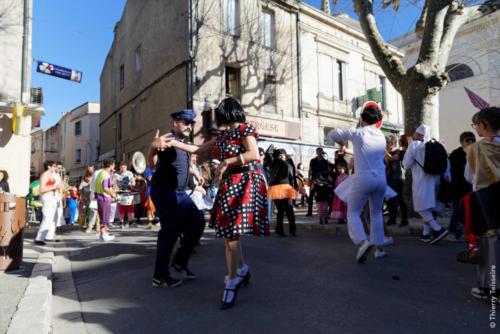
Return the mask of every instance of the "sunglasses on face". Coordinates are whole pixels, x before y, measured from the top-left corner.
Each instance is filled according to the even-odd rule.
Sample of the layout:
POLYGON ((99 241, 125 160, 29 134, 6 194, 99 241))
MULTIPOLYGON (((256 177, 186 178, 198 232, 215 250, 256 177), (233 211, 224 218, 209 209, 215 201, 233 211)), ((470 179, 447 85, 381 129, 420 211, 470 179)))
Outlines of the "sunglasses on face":
POLYGON ((465 137, 464 142, 472 143, 476 141, 475 138, 466 138, 465 137))

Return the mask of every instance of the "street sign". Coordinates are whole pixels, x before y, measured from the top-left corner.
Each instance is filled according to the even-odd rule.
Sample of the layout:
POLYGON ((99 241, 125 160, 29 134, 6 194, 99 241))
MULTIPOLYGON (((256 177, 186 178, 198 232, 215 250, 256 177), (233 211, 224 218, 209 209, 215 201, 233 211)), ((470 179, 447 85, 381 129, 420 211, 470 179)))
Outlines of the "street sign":
POLYGON ((37 61, 37 72, 43 73, 49 75, 65 79, 80 83, 82 78, 82 72, 80 71, 70 69, 60 66, 41 61, 37 61))

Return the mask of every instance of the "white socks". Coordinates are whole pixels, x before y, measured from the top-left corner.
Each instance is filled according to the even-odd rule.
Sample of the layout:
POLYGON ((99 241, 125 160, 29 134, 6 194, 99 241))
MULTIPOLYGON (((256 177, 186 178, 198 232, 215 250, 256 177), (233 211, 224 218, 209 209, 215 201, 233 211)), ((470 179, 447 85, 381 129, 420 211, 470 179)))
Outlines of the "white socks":
POLYGON ((225 276, 224 283, 226 288, 235 288, 236 286, 239 282, 240 281, 238 277, 232 278, 234 279, 229 279, 229 277, 227 276, 225 276))
POLYGON ((431 228, 429 224, 425 224, 424 222, 423 233, 423 235, 426 236, 426 235, 430 235, 431 228))
POLYGON ((433 230, 438 231, 442 229, 442 227, 435 221, 437 220, 433 220, 429 222, 429 223, 433 230))
MULTIPOLYGON (((239 281, 238 277, 231 279, 230 280, 228 276, 225 276, 224 283, 225 281, 225 288, 228 289, 235 289, 237 284, 239 283, 239 281)), ((223 294, 222 301, 227 303, 232 302, 235 296, 235 291, 228 290, 224 290, 223 294)))
POLYGON ((248 273, 249 268, 247 264, 244 264, 242 267, 237 269, 237 275, 244 276, 248 273))

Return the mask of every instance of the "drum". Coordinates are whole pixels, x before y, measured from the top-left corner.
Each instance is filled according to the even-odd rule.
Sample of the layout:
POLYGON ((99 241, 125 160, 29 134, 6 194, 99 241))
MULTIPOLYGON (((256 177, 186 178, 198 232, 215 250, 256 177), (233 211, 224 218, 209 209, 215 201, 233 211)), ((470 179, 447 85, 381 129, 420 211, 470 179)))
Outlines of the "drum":
POLYGON ((128 206, 133 205, 134 199, 134 195, 137 193, 131 192, 125 192, 123 193, 118 193, 116 199, 117 204, 125 206, 128 206))

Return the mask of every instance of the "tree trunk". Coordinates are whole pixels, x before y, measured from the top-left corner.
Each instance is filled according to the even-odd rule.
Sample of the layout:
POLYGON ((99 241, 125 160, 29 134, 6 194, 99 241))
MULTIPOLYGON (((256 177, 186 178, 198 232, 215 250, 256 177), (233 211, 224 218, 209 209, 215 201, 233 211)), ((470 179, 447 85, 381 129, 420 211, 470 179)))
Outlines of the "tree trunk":
POLYGON ((416 129, 422 124, 430 126, 432 137, 439 139, 439 93, 430 93, 426 84, 418 83, 417 82, 411 83, 409 82, 401 91, 404 103, 404 130, 406 135, 413 135, 416 129))

